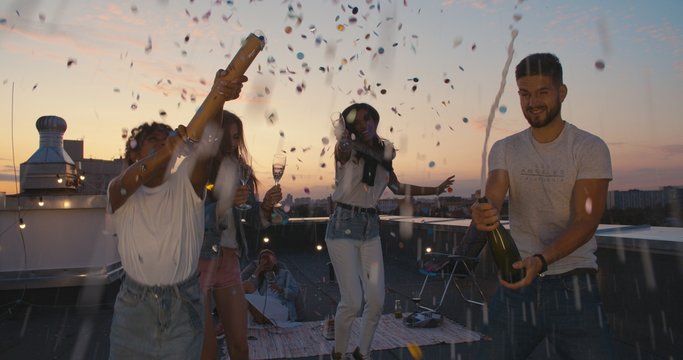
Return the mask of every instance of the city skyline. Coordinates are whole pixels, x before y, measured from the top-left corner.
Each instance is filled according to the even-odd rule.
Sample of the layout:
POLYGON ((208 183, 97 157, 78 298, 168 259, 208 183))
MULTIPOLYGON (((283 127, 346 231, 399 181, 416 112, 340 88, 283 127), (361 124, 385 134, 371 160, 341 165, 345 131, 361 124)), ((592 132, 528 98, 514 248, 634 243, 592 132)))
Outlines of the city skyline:
MULTIPOLYGON (((680 185, 683 174, 683 126, 679 113, 683 76, 683 4, 671 1, 608 3, 516 0, 418 2, 414 1, 287 1, 278 3, 259 1, 160 1, 124 4, 102 1, 13 1, 0 6, 0 102, 2 126, 7 130, 0 144, 0 192, 15 193, 14 172, 38 147, 37 117, 53 114, 64 118, 69 123, 64 139, 84 139, 85 158, 112 159, 122 155, 123 134, 144 121, 161 121, 173 126, 188 122, 209 88, 215 69, 225 67, 247 33, 259 30, 267 37, 267 46, 247 72, 249 80, 240 99, 225 105, 244 119, 246 143, 253 156, 257 176, 265 185, 271 185, 270 162, 275 152, 288 152, 288 164, 282 183, 284 193, 323 199, 331 193, 334 177, 331 149, 335 143, 329 117, 353 101, 371 103, 381 112, 379 134, 395 143, 399 151, 394 165, 400 181, 433 186, 455 173, 454 195, 468 196, 480 187, 481 158, 486 120, 501 84, 501 76, 513 30, 517 30, 511 68, 527 53, 548 51, 558 55, 563 64, 569 93, 563 109, 563 118, 602 137, 611 149, 614 177, 609 190, 648 189, 680 185)), ((518 105, 512 68, 494 118, 489 147, 494 141, 528 127, 518 105)))

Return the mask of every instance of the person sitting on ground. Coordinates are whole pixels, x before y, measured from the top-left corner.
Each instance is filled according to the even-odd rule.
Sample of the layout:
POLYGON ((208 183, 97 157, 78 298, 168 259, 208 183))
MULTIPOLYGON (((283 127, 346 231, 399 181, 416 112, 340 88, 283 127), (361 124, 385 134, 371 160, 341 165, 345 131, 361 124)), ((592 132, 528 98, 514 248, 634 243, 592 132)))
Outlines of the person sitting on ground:
POLYGON ((245 293, 250 294, 258 295, 266 297, 270 296, 278 300, 282 306, 286 307, 288 315, 287 321, 296 321, 300 319, 297 309, 296 303, 300 293, 299 285, 291 273, 283 265, 279 263, 275 254, 272 250, 264 249, 259 252, 258 261, 254 261, 246 267, 242 272, 243 285, 245 293))

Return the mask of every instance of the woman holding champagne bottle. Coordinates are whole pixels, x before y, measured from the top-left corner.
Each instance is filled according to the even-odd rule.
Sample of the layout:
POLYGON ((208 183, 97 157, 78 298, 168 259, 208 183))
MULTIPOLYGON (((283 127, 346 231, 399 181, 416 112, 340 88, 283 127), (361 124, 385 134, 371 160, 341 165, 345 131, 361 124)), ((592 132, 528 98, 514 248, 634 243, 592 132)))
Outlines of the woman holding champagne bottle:
POLYGON ((336 131, 338 139, 335 149, 335 190, 331 198, 337 205, 328 223, 325 239, 340 289, 341 297, 335 317, 335 345, 331 359, 342 359, 348 345, 351 327, 365 295, 365 304, 361 320, 358 344, 352 354, 354 359, 368 359, 372 341, 384 305, 384 277, 383 260, 379 229, 378 201, 387 186, 395 195, 439 195, 453 183, 453 175, 434 188, 400 183, 392 167, 392 161, 396 153, 390 142, 378 136, 379 113, 370 104, 356 103, 346 108, 338 119, 332 119, 338 123, 336 131))
POLYGON ((258 182, 248 161, 249 155, 244 140, 242 120, 234 114, 224 110, 222 114, 222 135, 219 149, 211 162, 205 204, 205 229, 199 266, 200 282, 203 294, 205 323, 202 359, 215 359, 217 345, 211 312, 212 307, 209 295, 213 295, 221 322, 225 331, 230 359, 248 359, 247 328, 247 304, 242 286, 240 274, 240 256, 247 256, 247 239, 255 236, 259 229, 269 225, 274 206, 283 196, 279 185, 275 185, 266 192, 262 204, 257 202, 258 182))

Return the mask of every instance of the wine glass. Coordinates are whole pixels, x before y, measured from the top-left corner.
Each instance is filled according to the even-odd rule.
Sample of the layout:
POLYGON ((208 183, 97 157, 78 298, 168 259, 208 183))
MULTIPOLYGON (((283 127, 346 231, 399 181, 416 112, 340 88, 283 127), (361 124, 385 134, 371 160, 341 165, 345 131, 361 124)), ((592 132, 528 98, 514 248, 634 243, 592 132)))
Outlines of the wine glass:
MULTIPOLYGON (((252 170, 250 165, 245 162, 240 161, 239 168, 239 179, 242 186, 247 186, 251 178, 252 170)), ((249 210, 253 207, 247 203, 244 203, 236 206, 237 209, 243 211, 249 210)))
MULTIPOLYGON (((274 155, 273 160, 272 169, 273 177, 275 181, 275 186, 279 185, 279 183, 284 173, 285 168, 286 164, 286 155, 279 153, 274 155)), ((282 205, 278 202, 273 206, 278 207, 282 205)))
POLYGON ((342 116, 340 112, 334 112, 331 116, 332 125, 334 129, 334 133, 335 137, 339 143, 339 150, 343 152, 347 152, 350 145, 350 141, 348 137, 344 118, 342 116))

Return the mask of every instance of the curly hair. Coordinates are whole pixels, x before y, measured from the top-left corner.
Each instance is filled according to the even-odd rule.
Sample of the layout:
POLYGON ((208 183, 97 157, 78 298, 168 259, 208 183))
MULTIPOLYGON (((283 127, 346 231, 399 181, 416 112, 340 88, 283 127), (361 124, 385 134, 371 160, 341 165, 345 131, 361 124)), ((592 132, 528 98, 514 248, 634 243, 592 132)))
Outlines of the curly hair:
POLYGON ((145 123, 131 130, 131 134, 126 142, 125 154, 125 158, 129 166, 136 162, 131 159, 131 153, 139 151, 145 138, 149 135, 157 131, 162 131, 171 132, 173 129, 169 125, 161 123, 155 122, 150 123, 145 123))

